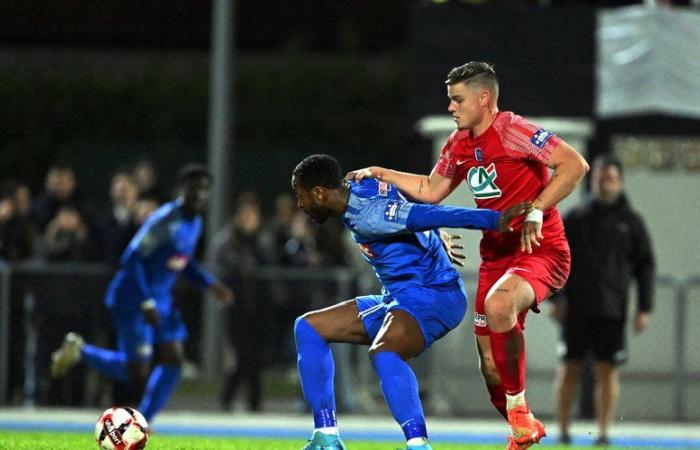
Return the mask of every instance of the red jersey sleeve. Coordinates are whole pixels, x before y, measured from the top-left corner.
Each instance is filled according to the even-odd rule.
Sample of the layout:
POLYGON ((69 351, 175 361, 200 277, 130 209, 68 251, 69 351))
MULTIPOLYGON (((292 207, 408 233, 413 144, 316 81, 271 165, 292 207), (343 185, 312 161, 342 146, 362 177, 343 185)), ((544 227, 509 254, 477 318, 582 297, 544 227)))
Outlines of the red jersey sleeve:
POLYGON ((455 130, 449 137, 442 149, 438 160, 433 169, 437 173, 442 176, 451 179, 455 177, 456 164, 454 156, 454 145, 457 140, 456 137, 459 130, 455 130))
POLYGON ((513 113, 509 120, 502 121, 502 128, 499 132, 501 137, 503 146, 507 154, 512 157, 518 159, 527 159, 536 160, 546 165, 552 152, 562 140, 559 137, 536 124, 531 123, 526 119, 513 113))

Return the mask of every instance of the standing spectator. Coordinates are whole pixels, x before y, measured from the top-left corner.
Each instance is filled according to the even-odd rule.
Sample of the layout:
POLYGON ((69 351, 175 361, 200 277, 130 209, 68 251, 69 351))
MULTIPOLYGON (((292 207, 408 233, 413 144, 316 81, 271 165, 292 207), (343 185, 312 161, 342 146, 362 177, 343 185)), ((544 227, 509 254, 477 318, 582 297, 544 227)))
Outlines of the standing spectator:
POLYGON ((34 207, 34 212, 40 231, 43 231, 54 218, 60 209, 64 206, 71 206, 79 211, 81 210, 78 199, 76 178, 73 169, 67 166, 57 165, 52 166, 47 173, 45 181, 44 191, 36 200, 34 207))
POLYGON ((47 226, 44 234, 41 239, 38 251, 41 257, 49 261, 78 261, 89 259, 92 253, 89 240, 88 229, 78 210, 71 206, 63 206, 57 213, 47 226))
POLYGON ((132 220, 137 227, 140 227, 146 220, 151 213, 158 209, 159 205, 154 199, 148 198, 142 198, 137 201, 134 208, 132 220))
POLYGON ((135 207, 138 200, 138 187, 134 178, 129 172, 120 170, 113 175, 110 185, 110 195, 111 205, 109 210, 103 212, 98 218, 96 224, 97 243, 101 260, 113 264, 117 263, 122 253, 137 230, 134 220, 135 207))
POLYGON ((36 230, 31 215, 31 194, 27 186, 8 180, 0 190, 0 257, 12 261, 22 260, 32 256, 36 237, 36 230))
POLYGON ((135 165, 133 172, 138 188, 139 198, 145 198, 152 199, 161 204, 165 199, 160 184, 160 182, 156 168, 151 161, 147 159, 143 159, 135 165))
MULTIPOLYGON (((263 232, 262 242, 266 252, 271 258, 271 263, 277 266, 293 268, 317 267, 321 259, 317 250, 315 233, 308 219, 296 206, 295 200, 288 194, 282 194, 275 200, 275 215, 263 232)), ((280 355, 273 362, 281 365, 281 369, 293 367, 296 358, 294 346, 292 328, 295 318, 312 307, 312 299, 316 290, 309 282, 292 281, 274 283, 272 295, 275 307, 275 312, 269 324, 273 348, 280 349, 280 355)))
POLYGON ((264 318, 264 307, 269 296, 265 294, 265 281, 256 277, 257 269, 265 263, 265 255, 259 243, 262 218, 259 204, 255 196, 247 195, 241 198, 234 214, 232 221, 214 237, 211 248, 215 265, 215 274, 234 288, 236 302, 227 312, 228 333, 231 345, 236 355, 236 367, 227 376, 221 398, 222 409, 230 410, 239 387, 244 381, 248 386, 248 410, 259 411, 262 405, 262 372, 265 336, 260 336, 260 325, 264 318))
POLYGON ((586 356, 590 351, 595 359, 596 414, 598 427, 597 445, 609 445, 609 429, 619 396, 619 365, 626 361, 625 329, 629 287, 633 277, 638 284, 638 303, 633 325, 635 333, 641 333, 648 325, 652 307, 653 287, 655 272, 651 243, 642 219, 631 207, 623 191, 622 167, 616 159, 602 155, 594 161, 591 179, 592 198, 568 214, 565 220, 565 227, 572 254, 572 266, 571 275, 565 287, 552 303, 551 313, 562 323, 563 357, 556 384, 561 442, 569 443, 570 408, 586 356))

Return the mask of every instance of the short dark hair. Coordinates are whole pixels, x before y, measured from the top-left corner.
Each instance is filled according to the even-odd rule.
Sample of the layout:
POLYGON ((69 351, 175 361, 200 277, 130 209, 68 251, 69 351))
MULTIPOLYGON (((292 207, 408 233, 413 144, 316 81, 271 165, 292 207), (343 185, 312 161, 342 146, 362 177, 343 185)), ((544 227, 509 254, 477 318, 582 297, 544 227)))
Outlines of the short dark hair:
POLYGON ((325 154, 313 154, 305 158, 297 165, 293 171, 293 175, 297 183, 305 189, 309 189, 318 186, 334 189, 339 188, 342 184, 343 175, 341 167, 338 161, 334 158, 325 154))
POLYGON ((204 178, 208 179, 210 182, 213 181, 213 177, 207 168, 207 167, 202 164, 196 163, 188 163, 179 170, 176 179, 179 186, 190 180, 204 178))
POLYGON ((594 159, 592 166, 594 171, 604 168, 609 167, 613 167, 617 168, 621 178, 625 177, 624 176, 622 162, 612 154, 606 153, 598 156, 594 159))
POLYGON ((498 88, 498 80, 493 65, 485 62, 472 61, 462 65, 452 68, 449 72, 445 81, 446 85, 453 85, 462 82, 469 85, 474 84, 495 89, 497 94, 498 88))

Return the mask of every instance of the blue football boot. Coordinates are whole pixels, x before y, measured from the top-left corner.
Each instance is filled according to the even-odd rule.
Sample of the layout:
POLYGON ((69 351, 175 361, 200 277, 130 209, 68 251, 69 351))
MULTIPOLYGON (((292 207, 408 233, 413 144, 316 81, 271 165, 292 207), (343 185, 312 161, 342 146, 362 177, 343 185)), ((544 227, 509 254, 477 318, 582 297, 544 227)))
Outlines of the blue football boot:
POLYGON ((311 438, 305 446, 300 450, 346 450, 344 444, 338 435, 329 434, 325 434, 319 431, 314 431, 311 438))

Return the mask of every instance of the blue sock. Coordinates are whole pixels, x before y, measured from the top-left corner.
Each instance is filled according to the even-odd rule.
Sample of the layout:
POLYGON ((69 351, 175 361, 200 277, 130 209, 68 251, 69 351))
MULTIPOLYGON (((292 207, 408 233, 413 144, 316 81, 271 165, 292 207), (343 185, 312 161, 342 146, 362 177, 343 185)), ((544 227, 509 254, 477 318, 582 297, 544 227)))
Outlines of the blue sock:
POLYGON ((123 382, 127 382, 129 378, 125 353, 117 351, 102 348, 88 344, 84 344, 81 353, 82 358, 88 365, 109 378, 123 382))
POLYGON ((178 366, 159 364, 153 370, 149 378, 143 398, 138 410, 142 413, 146 420, 150 422, 157 413, 164 407, 174 390, 180 378, 181 368, 178 366))
POLYGON ((295 322, 295 338, 298 356, 297 360, 302 390, 305 398, 312 410, 314 417, 315 428, 336 427, 337 423, 335 413, 336 406, 334 392, 334 363, 332 354, 329 344, 300 316, 295 322))
POLYGON ((414 373, 410 366, 394 352, 378 352, 373 355, 371 359, 376 372, 380 380, 380 384, 385 400, 395 419, 400 425, 407 440, 420 437, 427 438, 427 431, 422 407, 418 392, 418 384, 414 373))

